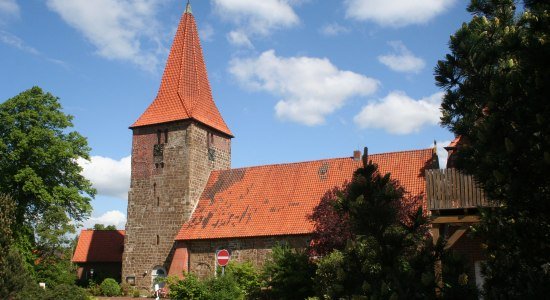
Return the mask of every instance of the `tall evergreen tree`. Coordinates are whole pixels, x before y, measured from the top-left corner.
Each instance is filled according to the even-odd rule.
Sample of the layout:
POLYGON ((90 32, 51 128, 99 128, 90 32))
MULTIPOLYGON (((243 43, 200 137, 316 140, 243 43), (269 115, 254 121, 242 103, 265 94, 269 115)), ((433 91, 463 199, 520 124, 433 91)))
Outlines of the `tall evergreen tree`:
MULTIPOLYGON (((443 253, 441 247, 434 248, 428 236, 427 218, 422 214, 421 199, 408 197, 403 188, 387 174, 380 174, 376 165, 371 162, 356 171, 351 182, 341 189, 329 191, 315 210, 311 218, 316 223, 312 254, 324 256, 318 261, 317 278, 319 294, 334 299, 354 297, 359 295, 374 299, 430 299, 436 297, 436 281, 434 271, 435 262, 443 253), (341 226, 335 225, 335 221, 341 221, 341 226)), ((448 272, 442 294, 449 296, 460 292, 463 299, 476 296, 471 282, 463 281, 458 284, 458 275, 465 271, 459 269, 460 273, 448 272)))
POLYGON ((550 294, 550 171, 550 57, 550 5, 549 1, 525 0, 522 4, 512 0, 472 0, 467 10, 474 15, 470 22, 463 25, 450 39, 450 53, 438 63, 435 72, 437 84, 447 90, 442 105, 442 124, 457 135, 461 135, 466 142, 457 154, 457 166, 474 175, 498 209, 483 212, 479 231, 487 242, 486 292, 489 298, 538 299, 546 297, 550 294))

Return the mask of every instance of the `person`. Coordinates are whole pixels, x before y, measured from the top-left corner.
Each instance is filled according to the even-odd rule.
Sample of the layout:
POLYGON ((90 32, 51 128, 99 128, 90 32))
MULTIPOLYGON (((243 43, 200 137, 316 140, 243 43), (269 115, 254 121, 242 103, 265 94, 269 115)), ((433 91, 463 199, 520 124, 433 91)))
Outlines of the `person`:
POLYGON ((156 300, 159 300, 160 298, 160 287, 158 283, 155 283, 154 287, 155 297, 156 295, 156 300))

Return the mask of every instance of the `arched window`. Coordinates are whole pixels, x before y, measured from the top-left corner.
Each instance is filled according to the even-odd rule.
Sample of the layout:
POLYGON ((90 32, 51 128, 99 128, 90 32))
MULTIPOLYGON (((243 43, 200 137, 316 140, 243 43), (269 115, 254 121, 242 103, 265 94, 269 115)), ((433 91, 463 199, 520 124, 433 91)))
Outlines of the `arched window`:
POLYGON ((159 282, 159 279, 164 278, 167 276, 167 273, 165 268, 161 266, 157 266, 155 267, 154 267, 151 273, 153 288, 156 283, 158 283, 160 288, 164 287, 164 283, 163 282, 159 282))

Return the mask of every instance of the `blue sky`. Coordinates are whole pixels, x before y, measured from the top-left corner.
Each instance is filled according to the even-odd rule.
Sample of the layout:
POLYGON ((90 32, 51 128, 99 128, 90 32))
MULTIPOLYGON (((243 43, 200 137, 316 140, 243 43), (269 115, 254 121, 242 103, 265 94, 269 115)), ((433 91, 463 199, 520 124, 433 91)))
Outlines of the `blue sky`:
MULTIPOLYGON (((313 0, 193 0, 191 4, 200 32, 204 54, 215 101, 226 122, 235 136, 232 146, 232 166, 236 167, 350 156, 353 150, 368 146, 371 153, 427 148, 436 139, 441 146, 453 139, 452 134, 438 125, 441 92, 434 84, 433 67, 448 51, 449 36, 472 17, 466 12, 466 1, 450 0, 355 0, 335 1, 313 0)), ((186 0, 0 0, 0 102, 36 85, 59 97, 65 112, 74 116, 75 129, 87 138, 92 150, 92 162, 82 162, 84 173, 100 192, 93 202, 94 210, 86 226, 99 222, 123 227, 126 213, 126 193, 129 183, 131 132, 128 128, 154 99, 177 24, 185 8, 186 0)))

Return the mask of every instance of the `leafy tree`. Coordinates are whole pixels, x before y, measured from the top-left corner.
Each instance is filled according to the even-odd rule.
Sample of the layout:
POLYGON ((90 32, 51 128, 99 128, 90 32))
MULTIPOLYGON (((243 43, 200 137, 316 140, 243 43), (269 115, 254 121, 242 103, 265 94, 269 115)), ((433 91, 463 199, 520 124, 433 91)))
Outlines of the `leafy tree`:
POLYGON ((268 288, 267 293, 269 299, 303 299, 314 295, 313 286, 313 278, 315 274, 315 265, 310 260, 307 252, 299 249, 293 249, 286 245, 280 245, 273 248, 272 255, 272 260, 268 261, 264 266, 263 277, 268 288))
POLYGON ((533 299, 546 297, 550 292, 550 189, 550 101, 550 3, 546 1, 523 1, 523 6, 514 0, 472 0, 467 10, 475 15, 472 20, 464 25, 451 37, 449 45, 450 51, 443 60, 439 61, 435 71, 437 84, 446 90, 442 105, 442 124, 464 139, 465 143, 458 151, 456 163, 458 167, 473 175, 483 187, 488 197, 497 205, 497 209, 484 211, 478 231, 487 243, 487 262, 485 270, 487 296, 493 298, 516 298, 533 299))
POLYGON ((116 226, 114 225, 109 225, 105 226, 104 224, 94 224, 93 229, 93 230, 97 230, 101 231, 102 230, 117 230, 116 226))
POLYGON ((15 204, 12 198, 6 195, 0 194, 0 252, 3 255, 0 255, 0 295, 9 299, 15 297, 24 290, 29 288, 32 284, 31 278, 24 265, 23 259, 17 249, 13 245, 13 236, 11 228, 13 212, 15 208, 15 204))
MULTIPOLYGON (((325 255, 317 261, 318 267, 316 272, 317 290, 320 296, 334 299, 360 296, 377 299, 429 299, 435 297, 435 287, 434 263, 442 254, 442 247, 434 248, 428 236, 427 218, 423 214, 421 206, 421 198, 409 197, 401 186, 387 174, 381 176, 375 163, 370 162, 356 171, 351 182, 342 188, 328 192, 315 210, 311 217, 315 224, 315 237, 328 237, 336 235, 349 236, 348 240, 335 243, 314 240, 311 253, 325 255), (334 219, 342 220, 343 226, 339 228, 334 224, 334 219), (342 227, 347 231, 342 233, 342 227)), ((445 282, 445 287, 442 293, 450 295, 457 288, 449 282, 445 282)))
POLYGON ((17 247, 24 256, 28 265, 32 266, 38 255, 45 257, 55 255, 59 248, 67 245, 69 240, 66 234, 74 231, 74 224, 70 221, 80 222, 91 212, 90 198, 96 194, 89 181, 80 174, 81 169, 76 160, 82 158, 88 159, 90 150, 85 139, 78 133, 70 130, 72 126, 72 117, 63 113, 57 98, 37 87, 34 87, 0 104, 0 188, 0 193, 9 193, 15 201, 14 221, 13 226, 17 247))

